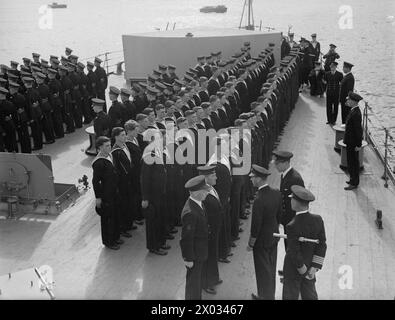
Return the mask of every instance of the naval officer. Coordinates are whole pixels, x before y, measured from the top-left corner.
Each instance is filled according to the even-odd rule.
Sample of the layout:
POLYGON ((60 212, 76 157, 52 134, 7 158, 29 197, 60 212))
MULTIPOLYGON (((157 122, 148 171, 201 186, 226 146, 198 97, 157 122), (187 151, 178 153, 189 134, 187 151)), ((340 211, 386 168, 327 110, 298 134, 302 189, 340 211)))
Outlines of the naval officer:
POLYGON ((324 78, 324 83, 327 85, 326 90, 326 104, 327 120, 327 124, 333 125, 336 123, 338 112, 339 97, 340 89, 340 84, 343 78, 342 73, 336 70, 338 63, 334 60, 330 65, 330 71, 326 72, 324 78))
POLYGON ((354 86, 355 80, 353 75, 351 71, 353 64, 346 62, 344 62, 343 67, 343 71, 344 75, 343 78, 340 83, 340 89, 339 100, 341 105, 341 109, 342 123, 345 124, 348 114, 350 111, 350 107, 346 106, 346 102, 349 92, 354 92, 354 86))
POLYGON ((96 113, 96 117, 94 119, 93 124, 94 130, 96 137, 103 136, 105 136, 110 137, 111 133, 112 126, 111 125, 111 120, 109 116, 103 111, 103 107, 105 103, 105 101, 101 99, 97 98, 93 98, 92 101, 92 107, 95 113, 96 113))
MULTIPOLYGON (((99 98, 105 101, 105 91, 107 87, 108 83, 107 75, 105 70, 101 67, 102 60, 100 58, 96 57, 94 60, 94 64, 96 68, 95 71, 97 82, 96 86, 97 98, 99 98)), ((104 106, 103 111, 107 112, 105 103, 104 106)))
POLYGON ((252 209, 251 234, 248 244, 247 250, 253 252, 255 270, 257 285, 257 295, 252 294, 252 298, 255 300, 261 299, 270 300, 275 300, 275 295, 277 252, 277 248, 278 240, 273 237, 273 233, 278 233, 282 207, 282 196, 280 192, 270 187, 267 182, 267 179, 270 174, 268 170, 253 163, 250 177, 253 184, 258 190, 252 209))
POLYGON ((222 210, 222 206, 217 192, 213 187, 216 183, 217 177, 215 171, 215 166, 200 166, 197 167, 199 174, 205 176, 205 182, 207 186, 208 194, 203 203, 206 211, 209 229, 208 248, 208 260, 203 264, 202 281, 202 287, 205 292, 212 294, 216 294, 214 287, 222 282, 219 276, 218 260, 219 233, 221 228, 222 218, 221 214, 222 210))
POLYGON ((201 300, 201 293, 202 289, 201 284, 202 267, 208 256, 208 250, 209 234, 207 216, 202 201, 204 201, 208 193, 204 176, 197 176, 187 181, 185 187, 189 192, 189 197, 186 202, 182 211, 181 217, 182 221, 182 231, 180 244, 182 255, 187 271, 186 275, 185 300, 201 300))
MULTIPOLYGON (((275 157, 274 163, 277 171, 281 173, 280 187, 280 191, 282 194, 282 210, 281 223, 285 230, 286 225, 292 220, 296 213, 292 210, 290 198, 288 197, 291 193, 291 189, 290 189, 292 185, 299 185, 304 187, 304 182, 299 172, 294 169, 290 164, 290 160, 293 156, 292 152, 284 151, 274 151, 273 153, 275 157)), ((284 243, 285 245, 285 250, 287 247, 287 242, 285 239, 284 243)))
POLYGON ((283 300, 297 300, 300 293, 302 300, 317 300, 318 298, 315 286, 316 279, 315 275, 322 267, 327 249, 324 222, 321 216, 309 212, 309 203, 315 200, 314 196, 309 190, 297 185, 291 186, 292 195, 290 195, 292 208, 297 213, 290 223, 286 226, 289 245, 286 252, 284 265, 283 300), (299 241, 300 237, 316 240, 318 240, 318 243, 306 242, 299 241))
POLYGON ((350 180, 346 182, 350 185, 344 188, 346 190, 352 190, 358 187, 359 183, 359 171, 360 167, 359 158, 359 152, 361 148, 362 142, 363 130, 361 122, 362 122, 362 117, 361 112, 358 106, 358 102, 363 99, 360 95, 350 92, 348 96, 348 100, 346 102, 347 106, 350 108, 350 112, 346 120, 345 132, 343 141, 346 145, 347 161, 348 169, 350 176, 350 180))

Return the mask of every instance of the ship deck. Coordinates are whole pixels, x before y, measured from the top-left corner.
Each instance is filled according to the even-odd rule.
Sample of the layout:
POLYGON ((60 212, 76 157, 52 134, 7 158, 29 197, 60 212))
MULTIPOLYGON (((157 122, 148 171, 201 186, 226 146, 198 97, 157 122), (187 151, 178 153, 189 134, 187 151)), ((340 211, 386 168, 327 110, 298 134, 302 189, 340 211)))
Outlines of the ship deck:
MULTIPOLYGON (((291 150, 294 154, 292 165, 300 171, 308 188, 316 195, 316 201, 312 203, 311 211, 322 215, 325 223, 328 247, 323 269, 317 274, 317 289, 320 299, 395 299, 395 274, 392 269, 395 264, 395 193, 393 184, 386 190, 381 179, 383 166, 369 145, 364 152, 365 171, 362 175, 359 189, 347 192, 343 190, 347 177, 339 167, 340 157, 334 150, 334 131, 326 122, 324 99, 314 98, 302 93, 280 140, 279 148, 291 150), (383 230, 377 230, 374 220, 378 209, 383 211, 383 230), (349 277, 345 288, 341 284, 344 270, 349 277)), ((180 231, 176 234, 176 238, 168 242, 172 247, 167 256, 156 256, 147 252, 145 245, 145 226, 140 226, 118 251, 107 250, 101 244, 99 219, 94 210, 94 198, 92 188, 76 201, 74 205, 57 216, 51 216, 27 214, 16 220, 8 220, 0 216, 0 275, 46 264, 53 267, 56 299, 184 299, 185 269, 181 257, 179 245, 180 231)), ((225 282, 218 287, 218 293, 214 296, 203 293, 203 299, 250 299, 250 294, 256 290, 252 253, 246 251, 251 218, 245 221, 230 264, 220 264, 220 276, 225 282)), ((91 164, 93 159, 83 152, 88 144, 87 135, 82 129, 62 139, 61 143, 45 146, 43 153, 51 155, 56 182, 77 184, 77 179, 86 174, 91 182, 92 173, 91 164)), ((279 174, 271 167, 270 185, 279 187, 279 174)), ((282 269, 284 248, 282 240, 278 248, 278 268, 282 269)), ((282 285, 277 277, 276 299, 281 299, 282 285)))

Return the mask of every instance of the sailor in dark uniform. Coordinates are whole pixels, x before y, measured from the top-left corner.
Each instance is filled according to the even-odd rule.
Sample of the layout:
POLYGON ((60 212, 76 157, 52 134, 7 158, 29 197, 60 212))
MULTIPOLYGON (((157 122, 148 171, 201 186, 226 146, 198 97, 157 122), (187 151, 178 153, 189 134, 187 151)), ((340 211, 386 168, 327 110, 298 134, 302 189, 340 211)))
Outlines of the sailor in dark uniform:
POLYGON ((80 90, 80 78, 78 74, 76 73, 76 69, 77 65, 73 63, 69 62, 67 64, 69 80, 70 79, 72 83, 71 93, 72 101, 72 111, 71 113, 74 120, 75 127, 78 128, 82 128, 82 121, 83 123, 82 116, 82 98, 80 90))
POLYGON ((267 178, 271 173, 263 167, 253 164, 250 176, 253 184, 258 190, 254 201, 252 210, 251 233, 247 249, 249 251, 253 250, 255 270, 257 285, 257 295, 252 294, 253 299, 275 300, 275 295, 276 274, 277 250, 278 239, 273 238, 273 233, 278 233, 282 207, 282 197, 279 191, 271 188, 267 182, 267 178))
POLYGON ((59 66, 59 72, 61 85, 62 89, 61 96, 63 104, 63 120, 66 125, 66 133, 71 133, 75 131, 75 126, 74 121, 72 115, 72 107, 73 109, 71 92, 73 84, 68 75, 67 74, 67 69, 63 66, 59 66))
POLYGON ((174 65, 168 65, 168 68, 170 81, 167 81, 165 82, 174 83, 175 80, 179 79, 175 72, 176 68, 174 65))
POLYGON ((166 130, 166 122, 165 124, 166 111, 165 106, 162 104, 157 104, 155 107, 155 116, 156 114, 155 122, 158 129, 162 130, 166 130))
POLYGON ((350 109, 349 115, 346 120, 345 131, 343 141, 346 145, 347 159, 347 163, 350 179, 350 180, 346 182, 350 185, 344 188, 346 190, 352 190, 357 188, 359 184, 359 172, 360 168, 359 157, 359 152, 361 148, 363 135, 362 121, 362 117, 361 112, 358 105, 358 102, 363 99, 360 95, 351 92, 348 96, 348 99, 346 103, 350 109))
POLYGON ((187 270, 186 276, 185 295, 185 300, 201 300, 202 285, 201 280, 203 265, 208 257, 209 230, 207 216, 206 212, 202 203, 205 199, 208 193, 204 176, 198 176, 191 179, 185 184, 185 188, 189 191, 190 195, 185 204, 181 214, 182 220, 182 231, 180 243, 182 256, 187 270))
POLYGON ((140 184, 141 164, 142 151, 137 138, 138 134, 138 129, 139 125, 136 121, 132 120, 128 120, 125 124, 125 129, 127 136, 126 142, 125 143, 129 150, 133 165, 131 173, 132 191, 132 207, 135 211, 135 223, 139 225, 143 224, 143 217, 141 209, 141 188, 140 184))
POLYGON ((105 246, 110 249, 116 250, 120 249, 119 244, 123 242, 119 237, 119 222, 117 208, 118 201, 119 196, 118 191, 118 176, 112 160, 111 152, 111 143, 108 137, 99 136, 96 141, 96 145, 99 150, 99 152, 92 164, 93 172, 92 184, 96 199, 96 212, 101 216, 101 229, 102 241, 105 246))
POLYGON ((5 135, 3 138, 5 147, 8 152, 18 152, 16 129, 17 111, 16 106, 12 102, 7 99, 9 92, 7 89, 0 87, 0 126, 3 128, 5 135))
POLYGON ((29 77, 24 77, 23 79, 24 85, 26 89, 25 95, 27 106, 30 128, 31 126, 31 133, 33 140, 33 146, 32 150, 38 150, 42 149, 43 141, 41 119, 42 121, 42 111, 40 105, 40 96, 37 89, 33 88, 34 79, 29 77))
POLYGON ((281 59, 282 59, 289 54, 289 53, 291 49, 291 48, 285 36, 282 37, 281 48, 281 59))
POLYGON ((40 96, 40 106, 43 113, 43 118, 42 116, 41 122, 42 126, 46 144, 51 144, 55 142, 55 136, 52 117, 53 109, 51 105, 49 100, 50 90, 48 86, 44 82, 46 77, 43 73, 39 72, 37 74, 37 90, 40 96))
MULTIPOLYGON (((103 62, 100 58, 96 57, 94 61, 95 67, 96 67, 95 72, 97 80, 96 90, 97 92, 97 97, 105 101, 105 90, 107 89, 108 81, 106 71, 99 65, 103 62)), ((107 112, 106 107, 106 105, 104 105, 104 111, 107 112)))
POLYGON ((232 183, 231 166, 227 152, 221 151, 224 148, 228 148, 227 143, 228 137, 224 136, 220 136, 215 141, 215 151, 206 165, 216 165, 216 171, 217 181, 215 187, 220 199, 222 208, 221 214, 223 219, 219 236, 219 262, 228 263, 231 261, 227 258, 233 254, 230 251, 232 246, 236 245, 232 242, 231 235, 230 199, 232 183))
POLYGON ((221 227, 222 220, 221 213, 222 208, 218 193, 213 187, 216 183, 215 166, 201 166, 197 168, 200 175, 204 175, 207 188, 208 194, 203 203, 207 216, 209 232, 208 245, 208 257, 203 265, 202 276, 202 287, 205 292, 212 294, 216 294, 215 286, 223 282, 219 277, 218 260, 218 256, 219 234, 221 227))
POLYGON ((146 141, 144 141, 143 133, 147 130, 149 125, 148 121, 148 117, 144 114, 141 113, 136 115, 136 120, 139 125, 138 128, 137 140, 142 153, 143 153, 145 148, 148 144, 148 142, 146 141))
POLYGON ((220 70, 217 66, 213 66, 212 69, 212 73, 213 71, 212 77, 208 80, 207 87, 208 95, 210 96, 216 94, 217 92, 220 88, 220 84, 218 80, 218 77, 221 71, 220 70))
POLYGON ((353 64, 346 62, 344 62, 343 67, 343 71, 344 75, 342 81, 341 79, 340 87, 339 102, 340 100, 341 107, 342 123, 345 124, 348 114, 350 111, 350 107, 346 106, 346 102, 349 92, 354 92, 354 86, 355 80, 353 75, 351 71, 353 64))
POLYGON ((118 101, 118 97, 120 94, 120 90, 114 86, 110 86, 109 91, 109 97, 112 102, 112 104, 109 109, 108 114, 111 120, 111 124, 113 128, 116 127, 123 127, 125 118, 126 118, 126 110, 124 106, 121 102, 118 101))
POLYGON ((321 53, 320 48, 320 44, 316 39, 317 35, 318 34, 315 33, 311 34, 312 41, 310 43, 312 53, 316 56, 313 58, 313 62, 314 62, 318 61, 321 53))
POLYGON ((96 98, 97 96, 97 84, 98 80, 95 72, 93 71, 94 65, 92 62, 88 61, 87 64, 87 68, 88 72, 87 74, 88 80, 87 87, 89 94, 89 99, 96 98))
POLYGON ((316 274, 322 267, 327 249, 324 223, 321 215, 309 213, 309 203, 315 200, 314 196, 309 190, 297 185, 291 186, 292 195, 290 195, 292 208, 297 214, 286 227, 288 242, 289 244, 286 253, 284 263, 283 300, 297 300, 300 293, 302 300, 317 300, 318 296, 315 288, 316 274), (300 241, 300 237, 315 240, 319 243, 305 242, 300 241))
POLYGON ((200 89, 198 92, 198 93, 201 103, 210 101, 209 100, 209 95, 207 90, 207 86, 208 82, 207 77, 204 76, 199 78, 199 83, 200 89))
POLYGON ((217 131, 218 131, 223 128, 224 128, 222 121, 219 116, 218 108, 220 101, 217 95, 211 95, 210 98, 209 103, 210 101, 210 119, 214 129, 217 131))
POLYGON ((40 61, 39 57, 40 59, 40 54, 36 53, 32 53, 33 61, 36 65, 37 64, 38 67, 41 67, 40 61))
POLYGON ((336 70, 338 63, 334 61, 330 66, 330 71, 326 72, 324 79, 324 83, 326 84, 326 102, 327 120, 327 124, 335 125, 338 113, 339 97, 340 89, 340 84, 343 78, 342 73, 336 70))
MULTIPOLYGON (((282 151, 274 151, 273 153, 275 158, 274 163, 277 171, 281 173, 280 186, 280 191, 282 194, 282 209, 281 222, 285 231, 286 225, 294 218, 295 214, 291 207, 291 202, 288 196, 289 196, 291 192, 290 187, 294 185, 299 185, 304 187, 304 182, 301 176, 290 164, 290 160, 293 156, 292 152, 282 151)), ((287 248, 287 240, 284 240, 285 248, 287 248)))
MULTIPOLYGON (((135 113, 137 117, 137 114, 141 113, 144 108, 145 108, 145 104, 141 96, 140 95, 140 91, 141 93, 142 89, 137 83, 133 83, 130 89, 132 98, 132 102, 135 107, 135 113)), ((132 118, 135 119, 137 118, 132 118)))
POLYGON ((203 68, 204 68, 204 75, 208 80, 212 75, 212 57, 213 56, 209 55, 205 57, 206 61, 206 62, 203 68))
POLYGON ((30 59, 25 57, 26 58, 21 59, 23 60, 24 66, 25 67, 30 71, 31 69, 30 65, 31 61, 30 59))
POLYGON ((203 118, 200 120, 203 122, 206 129, 206 130, 214 128, 210 118, 211 111, 210 108, 210 103, 208 102, 203 102, 201 105, 202 111, 203 109, 204 114, 203 118))
POLYGON ((53 124, 54 126, 55 138, 60 138, 64 137, 64 131, 62 114, 63 112, 63 106, 61 98, 61 93, 62 87, 60 81, 56 79, 57 71, 51 68, 48 68, 48 76, 49 80, 48 85, 50 91, 49 100, 53 109, 52 114, 53 124))
POLYGON ((21 153, 31 153, 31 142, 28 127, 29 120, 27 110, 26 99, 22 94, 18 92, 20 85, 11 81, 9 84, 10 100, 16 108, 16 115, 15 124, 19 142, 21 146, 21 153))
POLYGON ((199 78, 206 75, 205 68, 204 70, 205 62, 205 56, 198 56, 197 59, 198 63, 195 67, 195 68, 197 71, 197 77, 199 78))
POLYGON ((324 85, 323 81, 325 74, 324 69, 322 69, 320 61, 315 61, 315 66, 313 70, 312 69, 309 75, 310 91, 311 96, 318 96, 323 97, 324 89, 324 85))
POLYGON ((134 209, 132 201, 133 197, 132 179, 133 177, 133 165, 130 152, 125 143, 126 141, 126 131, 121 127, 116 127, 112 129, 112 137, 114 144, 111 153, 114 165, 117 171, 118 177, 118 186, 120 198, 119 208, 120 228, 120 233, 122 237, 129 238, 133 236, 128 232, 138 227, 133 226, 134 216, 134 209))
POLYGON ((131 101, 129 99, 132 94, 131 90, 130 90, 126 88, 121 88, 120 93, 121 91, 120 98, 121 96, 121 101, 125 108, 125 114, 126 118, 122 121, 125 123, 129 120, 131 119, 135 120, 137 113, 135 104, 131 101))
POLYGON ((90 101, 90 93, 88 90, 88 86, 90 85, 90 81, 88 77, 84 72, 85 66, 83 63, 79 62, 77 64, 77 74, 79 77, 80 82, 79 89, 81 93, 81 105, 82 111, 81 109, 84 119, 84 124, 89 124, 92 120, 92 111, 90 107, 91 106, 90 101))
POLYGON ((167 66, 160 64, 158 67, 161 74, 160 76, 160 80, 164 82, 169 83, 172 81, 170 77, 167 72, 167 66))
POLYGON ((94 118, 93 124, 94 130, 96 137, 102 136, 106 136, 110 138, 112 128, 111 124, 111 120, 109 116, 103 111, 103 109, 105 102, 104 100, 97 98, 93 98, 92 101, 92 107, 96 115, 95 120, 94 118))
POLYGON ((165 223, 164 218, 164 212, 166 208, 166 183, 167 176, 163 152, 163 145, 161 145, 162 134, 160 130, 150 128, 144 132, 144 140, 150 143, 154 141, 151 139, 158 139, 155 143, 147 146, 143 152, 141 170, 142 208, 146 223, 146 244, 149 252, 159 255, 167 255, 167 250, 171 248, 166 243, 165 223))
POLYGON ((328 52, 324 56, 323 54, 323 59, 325 59, 324 67, 326 72, 330 71, 330 66, 332 62, 335 62, 335 60, 340 58, 339 54, 335 51, 336 47, 337 46, 333 44, 329 44, 330 48, 328 52))

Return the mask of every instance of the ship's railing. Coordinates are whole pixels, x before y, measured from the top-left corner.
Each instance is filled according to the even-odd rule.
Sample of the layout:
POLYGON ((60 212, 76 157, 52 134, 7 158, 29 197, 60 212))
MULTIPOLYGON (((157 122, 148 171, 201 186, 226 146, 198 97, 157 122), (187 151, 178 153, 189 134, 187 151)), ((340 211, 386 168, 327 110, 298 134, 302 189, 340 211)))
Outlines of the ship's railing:
POLYGON ((363 123, 364 139, 370 143, 378 156, 381 160, 383 162, 384 170, 382 177, 385 180, 384 185, 387 189, 389 179, 395 184, 395 164, 389 159, 395 159, 395 155, 392 150, 395 150, 395 126, 392 127, 388 126, 382 126, 379 122, 379 120, 375 117, 372 109, 368 102, 365 101, 365 105, 363 115, 363 123), (369 114, 374 115, 370 118, 369 114), (375 130, 370 130, 370 128, 374 128, 375 130), (391 168, 392 164, 394 167, 391 168))
POLYGON ((118 50, 114 51, 108 51, 91 57, 81 58, 78 60, 85 61, 93 61, 95 57, 98 57, 102 59, 104 68, 106 71, 107 75, 114 74, 120 74, 123 72, 122 67, 122 65, 124 62, 123 50, 118 50))

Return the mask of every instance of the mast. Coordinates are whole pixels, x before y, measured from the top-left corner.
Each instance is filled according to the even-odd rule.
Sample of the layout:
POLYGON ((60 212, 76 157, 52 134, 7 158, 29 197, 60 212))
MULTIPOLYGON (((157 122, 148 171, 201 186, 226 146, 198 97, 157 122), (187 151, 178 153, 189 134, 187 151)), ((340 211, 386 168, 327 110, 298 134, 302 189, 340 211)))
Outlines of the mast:
POLYGON ((252 7, 253 0, 244 0, 244 3, 241 18, 239 26, 239 28, 244 28, 247 30, 253 30, 255 29, 253 13, 253 5, 252 7), (246 25, 242 27, 242 22, 243 20, 246 7, 247 7, 247 13, 246 11, 247 19, 247 25, 246 25))

